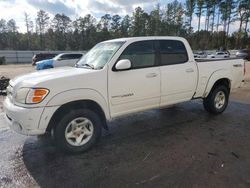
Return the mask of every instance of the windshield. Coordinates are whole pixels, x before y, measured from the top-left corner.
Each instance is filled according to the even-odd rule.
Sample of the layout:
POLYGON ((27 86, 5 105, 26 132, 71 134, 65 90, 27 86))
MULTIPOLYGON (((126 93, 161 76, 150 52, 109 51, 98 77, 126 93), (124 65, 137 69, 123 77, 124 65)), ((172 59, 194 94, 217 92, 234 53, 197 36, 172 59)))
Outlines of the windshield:
POLYGON ((121 42, 108 42, 100 43, 95 46, 85 55, 80 59, 76 66, 79 67, 87 67, 95 69, 100 69, 104 67, 105 65, 112 57, 117 51, 124 43, 124 42, 119 41, 121 42))

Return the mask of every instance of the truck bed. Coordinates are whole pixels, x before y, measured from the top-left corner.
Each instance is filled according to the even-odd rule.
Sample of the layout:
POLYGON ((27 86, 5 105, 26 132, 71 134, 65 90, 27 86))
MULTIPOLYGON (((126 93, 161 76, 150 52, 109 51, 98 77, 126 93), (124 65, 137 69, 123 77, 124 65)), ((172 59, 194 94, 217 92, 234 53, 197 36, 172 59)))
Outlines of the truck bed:
POLYGON ((219 75, 224 75, 230 78, 231 85, 231 89, 234 89, 240 87, 244 78, 244 60, 239 58, 230 58, 226 59, 202 59, 196 60, 197 64, 198 74, 198 80, 196 92, 194 96, 195 97, 203 97, 207 95, 208 95, 208 83, 211 83, 212 79, 216 79, 219 75))
POLYGON ((235 57, 232 57, 228 58, 209 58, 211 59, 207 58, 198 58, 196 59, 195 57, 195 61, 199 63, 200 62, 208 62, 219 61, 234 60, 243 60, 243 58, 235 57))

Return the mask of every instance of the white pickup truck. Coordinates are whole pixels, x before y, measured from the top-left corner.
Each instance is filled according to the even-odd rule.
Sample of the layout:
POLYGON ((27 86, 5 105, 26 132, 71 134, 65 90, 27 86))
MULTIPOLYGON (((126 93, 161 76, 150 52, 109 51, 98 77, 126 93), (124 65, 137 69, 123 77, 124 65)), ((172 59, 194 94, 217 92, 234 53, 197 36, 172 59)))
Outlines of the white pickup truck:
POLYGON ((95 144, 101 134, 102 128, 107 129, 107 121, 115 117, 146 110, 164 107, 178 103, 195 99, 203 99, 205 109, 212 114, 220 114, 227 108, 230 91, 241 86, 244 74, 244 61, 240 59, 233 59, 196 62, 189 44, 185 39, 178 37, 138 37, 136 38, 123 38, 101 42, 94 47, 79 61, 75 67, 65 67, 39 71, 12 79, 7 89, 8 94, 4 102, 4 110, 6 114, 6 119, 10 127, 17 132, 26 135, 41 135, 47 132, 52 133, 58 146, 65 151, 76 153, 85 151, 95 144))

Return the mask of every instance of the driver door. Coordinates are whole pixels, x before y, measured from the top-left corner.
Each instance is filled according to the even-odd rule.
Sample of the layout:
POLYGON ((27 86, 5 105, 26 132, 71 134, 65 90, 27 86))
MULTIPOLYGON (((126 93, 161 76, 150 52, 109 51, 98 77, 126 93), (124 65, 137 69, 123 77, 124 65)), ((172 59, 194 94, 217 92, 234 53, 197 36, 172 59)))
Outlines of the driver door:
POLYGON ((156 64, 156 54, 155 50, 154 39, 149 41, 143 41, 135 42, 129 45, 123 52, 118 60, 126 59, 130 59, 132 65, 131 69, 122 71, 115 71, 111 66, 108 75, 108 82, 109 100, 111 112, 111 116, 113 117, 125 114, 139 111, 152 108, 159 107, 160 99, 160 72, 159 68, 156 64))

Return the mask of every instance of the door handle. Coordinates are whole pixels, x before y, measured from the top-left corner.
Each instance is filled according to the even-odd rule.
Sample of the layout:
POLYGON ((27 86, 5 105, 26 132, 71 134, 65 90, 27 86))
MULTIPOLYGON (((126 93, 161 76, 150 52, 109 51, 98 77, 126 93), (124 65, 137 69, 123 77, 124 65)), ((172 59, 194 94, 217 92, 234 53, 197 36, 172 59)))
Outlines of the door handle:
POLYGON ((150 73, 145 76, 148 78, 152 78, 157 76, 157 74, 155 73, 150 73))
POLYGON ((187 73, 191 73, 195 71, 191 68, 187 69, 186 70, 187 73))

